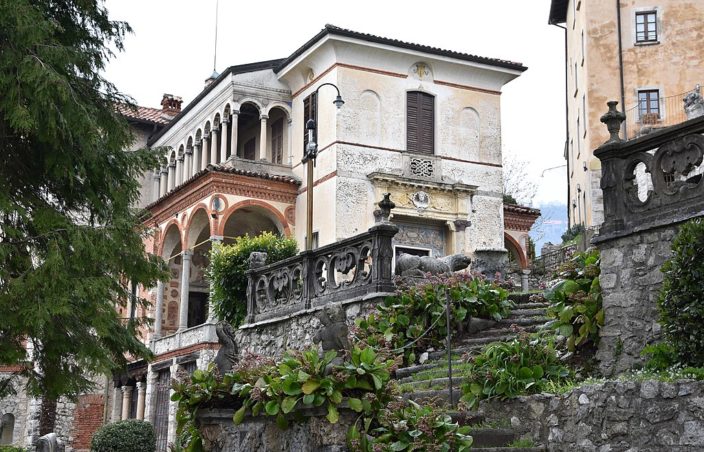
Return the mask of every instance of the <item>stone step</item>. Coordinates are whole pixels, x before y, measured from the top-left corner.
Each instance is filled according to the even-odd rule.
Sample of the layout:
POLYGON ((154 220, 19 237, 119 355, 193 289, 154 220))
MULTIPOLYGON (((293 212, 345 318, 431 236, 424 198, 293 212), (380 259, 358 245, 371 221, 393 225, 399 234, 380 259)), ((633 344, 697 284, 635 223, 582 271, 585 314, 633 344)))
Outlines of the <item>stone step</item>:
MULTIPOLYGON (((437 360, 427 361, 426 363, 397 369, 395 373, 395 377, 397 380, 401 380, 417 373, 422 372, 427 370, 431 370, 440 366, 447 365, 446 353, 444 356, 444 361, 441 356, 437 360)), ((459 366, 466 363, 462 360, 453 360, 452 363, 453 367, 455 366, 459 366)))
MULTIPOLYGON (((411 392, 401 394, 405 399, 409 399, 421 404, 428 402, 432 402, 441 406, 447 406, 450 399, 448 389, 430 389, 428 390, 418 390, 411 392)), ((455 406, 459 401, 462 396, 461 390, 453 388, 453 398, 455 406)))
POLYGON ((524 303, 516 304, 516 308, 514 309, 536 309, 547 308, 551 305, 550 304, 549 302, 527 302, 529 303, 524 303))
POLYGON ((546 314, 546 309, 540 308, 522 308, 518 309, 511 310, 511 315, 507 318, 526 317, 544 317, 546 314))
MULTIPOLYGON (((521 326, 536 325, 543 324, 552 319, 544 316, 537 317, 512 318, 511 317, 501 320, 497 323, 504 325, 511 325, 515 324, 521 326)), ((477 333, 477 335, 481 335, 484 331, 477 333)))
POLYGON ((475 439, 472 446, 472 451, 476 448, 493 448, 506 446, 516 439, 517 439, 517 434, 512 430, 508 428, 473 428, 469 434, 475 439))
POLYGON ((546 452, 547 450, 546 448, 541 446, 537 447, 524 448, 506 447, 474 447, 474 445, 471 449, 472 452, 546 452))
MULTIPOLYGON (((449 389, 449 377, 437 377, 432 379, 415 381, 411 380, 406 382, 401 383, 405 385, 409 385, 413 388, 413 392, 428 390, 430 390, 434 387, 440 390, 449 389)), ((460 387, 465 381, 465 377, 461 374, 453 374, 452 386, 456 391, 460 391, 460 387)))

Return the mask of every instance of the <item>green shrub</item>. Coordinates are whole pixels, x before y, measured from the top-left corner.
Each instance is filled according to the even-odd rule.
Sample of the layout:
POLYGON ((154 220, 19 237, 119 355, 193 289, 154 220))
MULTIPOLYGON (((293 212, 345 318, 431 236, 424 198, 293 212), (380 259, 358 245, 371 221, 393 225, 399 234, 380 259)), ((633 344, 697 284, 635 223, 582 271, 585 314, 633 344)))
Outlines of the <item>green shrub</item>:
POLYGON ((704 220, 696 219, 682 225, 672 244, 673 255, 662 267, 664 278, 658 303, 663 331, 681 362, 698 367, 704 367, 704 259, 701 254, 704 249, 704 220))
POLYGON ((588 344, 597 345, 599 338, 599 331, 604 323, 604 314, 602 306, 602 296, 599 281, 600 267, 599 252, 595 249, 591 249, 584 252, 575 254, 570 261, 565 264, 558 270, 561 281, 546 292, 545 297, 552 303, 547 311, 548 316, 555 318, 549 325, 556 329, 559 334, 567 338, 567 347, 571 351, 588 344))
POLYGON ((25 449, 21 447, 9 445, 0 445, 0 452, 26 452, 26 449, 25 449))
POLYGON ((396 296, 387 298, 383 303, 377 306, 377 311, 356 320, 356 327, 353 331, 356 339, 377 348, 390 349, 404 354, 406 363, 410 364, 416 361, 417 352, 443 345, 447 334, 446 309, 446 290, 449 290, 451 301, 451 328, 455 331, 464 331, 470 317, 499 320, 509 315, 513 304, 508 298, 508 291, 495 283, 465 274, 456 274, 449 276, 434 276, 424 283, 400 288, 396 296), (400 349, 414 340, 418 340, 411 346, 400 349), (426 330, 430 330, 425 336, 421 337, 426 330))
POLYGON ((576 224, 571 227, 564 233, 563 233, 561 237, 563 244, 570 242, 576 242, 575 238, 576 239, 584 233, 585 229, 584 225, 580 224, 576 224))
POLYGON ((280 237, 269 232, 265 232, 255 237, 244 236, 236 238, 232 245, 217 244, 213 246, 210 259, 209 277, 213 284, 213 291, 211 304, 218 318, 229 322, 236 326, 240 325, 246 316, 246 300, 247 278, 245 273, 249 268, 248 260, 251 252, 267 252, 266 264, 274 263, 297 254, 298 250, 297 244, 293 238, 280 237))
POLYGON ((641 351, 641 355, 647 359, 645 366, 646 370, 657 371, 664 371, 673 367, 679 364, 676 352, 670 343, 666 342, 662 342, 656 344, 648 345, 641 351))
POLYGON ((555 384, 570 377, 570 372, 560 361, 554 347, 553 338, 548 336, 530 335, 522 331, 516 339, 506 342, 497 342, 485 346, 479 354, 471 358, 467 371, 468 375, 467 381, 462 387, 463 395, 462 400, 471 408, 475 408, 482 399, 498 398, 505 399, 525 394, 542 392, 550 383, 555 384))
POLYGON ((100 428, 93 436, 91 443, 91 452, 154 452, 156 448, 156 441, 153 426, 148 422, 137 420, 126 420, 119 422, 108 424, 100 428))

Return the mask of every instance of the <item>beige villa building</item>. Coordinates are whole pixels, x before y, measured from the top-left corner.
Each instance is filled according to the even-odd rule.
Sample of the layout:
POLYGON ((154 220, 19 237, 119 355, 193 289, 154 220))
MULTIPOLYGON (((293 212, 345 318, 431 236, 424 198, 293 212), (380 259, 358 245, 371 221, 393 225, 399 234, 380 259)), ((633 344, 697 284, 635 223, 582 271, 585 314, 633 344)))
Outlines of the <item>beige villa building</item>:
POLYGON ((549 23, 565 29, 565 51, 567 122, 567 136, 564 153, 567 161, 569 225, 582 224, 589 228, 597 228, 604 220, 600 184, 600 161, 591 153, 608 139, 608 132, 599 119, 607 111, 606 102, 615 99, 626 116, 621 134, 622 138, 633 139, 657 129, 687 120, 682 97, 704 82, 704 39, 701 32, 704 21, 704 2, 698 0, 551 0, 549 23))

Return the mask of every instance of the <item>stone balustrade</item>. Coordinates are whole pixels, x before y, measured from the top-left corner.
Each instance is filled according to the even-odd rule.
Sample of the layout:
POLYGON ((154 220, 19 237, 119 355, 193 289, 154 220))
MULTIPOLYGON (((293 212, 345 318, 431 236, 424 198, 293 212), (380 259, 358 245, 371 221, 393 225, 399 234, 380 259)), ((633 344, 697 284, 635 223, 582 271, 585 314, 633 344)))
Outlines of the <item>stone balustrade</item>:
POLYGON ((619 116, 614 103, 611 110, 602 118, 602 122, 612 122, 608 130, 614 129, 611 139, 595 151, 594 155, 600 159, 602 164, 602 185, 605 221, 600 230, 596 243, 688 219, 704 211, 704 184, 702 180, 704 149, 704 117, 695 118, 633 140, 623 141, 618 136, 618 129, 623 118, 619 116))
POLYGON ((385 221, 375 225, 366 232, 311 251, 305 251, 295 256, 270 265, 248 270, 247 309, 247 323, 250 324, 266 320, 285 317, 334 302, 344 302, 363 297, 372 297, 381 293, 390 293, 394 291, 392 264, 393 251, 392 240, 399 228, 395 225, 385 221))
POLYGON ((213 323, 205 323, 200 325, 194 326, 160 338, 154 339, 151 345, 152 352, 156 355, 160 355, 171 351, 207 342, 218 343, 215 327, 217 326, 213 323))

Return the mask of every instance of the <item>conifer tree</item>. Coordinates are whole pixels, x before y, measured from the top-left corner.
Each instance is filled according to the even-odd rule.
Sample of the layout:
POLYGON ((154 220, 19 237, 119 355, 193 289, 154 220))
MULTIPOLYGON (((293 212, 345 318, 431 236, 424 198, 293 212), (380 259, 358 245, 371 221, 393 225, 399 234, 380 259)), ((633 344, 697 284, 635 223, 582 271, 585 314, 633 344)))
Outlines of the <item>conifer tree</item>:
MULTIPOLYGON (((110 20, 101 0, 0 0, 0 365, 16 365, 27 379, 27 392, 44 400, 39 432, 52 431, 55 401, 62 396, 74 396, 91 387, 91 376, 108 372, 126 363, 126 356, 147 357, 150 351, 134 336, 141 320, 126 321, 117 314, 116 303, 127 303, 127 281, 150 287, 165 274, 162 265, 143 251, 140 215, 134 208, 139 194, 138 176, 159 162, 149 151, 124 152, 133 139, 126 121, 116 113, 115 103, 130 101, 100 74, 115 49, 121 52, 123 39, 130 30, 128 24, 110 20)), ((136 300, 137 305, 146 306, 146 300, 136 300)))

